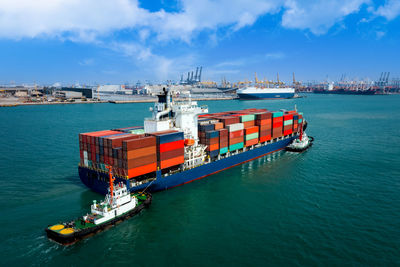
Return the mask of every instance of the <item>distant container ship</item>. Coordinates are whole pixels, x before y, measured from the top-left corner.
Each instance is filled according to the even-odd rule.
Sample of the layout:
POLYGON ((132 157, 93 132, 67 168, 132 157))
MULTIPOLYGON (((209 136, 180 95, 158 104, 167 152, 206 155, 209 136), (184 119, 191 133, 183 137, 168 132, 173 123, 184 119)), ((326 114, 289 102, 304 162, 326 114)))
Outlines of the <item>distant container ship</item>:
POLYGON ((271 112, 265 109, 249 109, 208 114, 208 108, 204 106, 198 106, 197 102, 189 100, 185 102, 175 102, 172 98, 170 92, 164 90, 163 94, 158 95, 158 101, 152 110, 153 116, 144 121, 144 127, 138 126, 88 133, 79 134, 80 154, 79 174, 82 182, 91 189, 102 194, 107 194, 108 184, 108 173, 107 166, 112 166, 117 183, 122 182, 132 192, 146 189, 151 192, 164 190, 188 183, 274 152, 282 150, 298 137, 304 123, 303 115, 296 110, 271 112))
POLYGON ((237 90, 237 94, 240 99, 245 100, 269 99, 284 99, 293 98, 295 94, 295 89, 293 88, 282 88, 278 87, 272 88, 263 88, 252 86, 251 87, 247 87, 237 90))
POLYGON ((376 90, 371 89, 365 90, 353 90, 341 88, 342 89, 331 89, 333 90, 325 89, 317 89, 313 90, 314 93, 319 94, 336 94, 355 95, 374 95, 377 93, 376 90))

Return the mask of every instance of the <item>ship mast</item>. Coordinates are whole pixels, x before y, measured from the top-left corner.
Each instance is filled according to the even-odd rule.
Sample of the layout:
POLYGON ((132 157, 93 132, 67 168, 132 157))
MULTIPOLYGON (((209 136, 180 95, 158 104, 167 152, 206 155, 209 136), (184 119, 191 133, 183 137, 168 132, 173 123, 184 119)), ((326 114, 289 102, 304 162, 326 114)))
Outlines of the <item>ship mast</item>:
POLYGON ((113 178, 112 170, 112 166, 106 166, 106 167, 109 171, 109 181, 110 197, 110 204, 112 203, 113 195, 113 180, 114 182, 115 178, 113 178))

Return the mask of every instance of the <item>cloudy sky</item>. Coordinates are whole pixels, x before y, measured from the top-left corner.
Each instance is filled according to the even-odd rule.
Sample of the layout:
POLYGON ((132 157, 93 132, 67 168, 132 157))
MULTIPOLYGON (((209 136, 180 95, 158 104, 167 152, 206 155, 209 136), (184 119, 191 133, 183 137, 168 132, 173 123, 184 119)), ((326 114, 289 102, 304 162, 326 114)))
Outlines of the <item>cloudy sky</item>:
POLYGON ((293 71, 299 80, 339 79, 342 74, 355 78, 378 78, 382 71, 389 71, 396 76, 400 76, 400 0, 253 0, 164 0, 158 1, 116 0, 0 0, 0 83, 28 83, 32 82, 45 83, 61 82, 66 83, 119 83, 149 80, 155 81, 178 80, 181 74, 193 69, 197 66, 203 66, 203 79, 220 81, 222 77, 233 80, 253 79, 255 71, 262 78, 275 78, 277 71, 283 79, 290 81, 293 71))

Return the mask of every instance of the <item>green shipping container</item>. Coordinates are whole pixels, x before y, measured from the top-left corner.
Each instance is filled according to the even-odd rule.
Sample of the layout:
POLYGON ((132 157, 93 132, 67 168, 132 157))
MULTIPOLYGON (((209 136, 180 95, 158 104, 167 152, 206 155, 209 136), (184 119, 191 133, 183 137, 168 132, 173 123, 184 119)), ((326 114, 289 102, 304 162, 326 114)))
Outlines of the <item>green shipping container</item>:
POLYGON ((299 118, 298 123, 302 123, 302 119, 300 119, 299 118))
POLYGON ((274 118, 278 117, 282 117, 283 116, 283 112, 273 112, 272 117, 274 118))
POLYGON ((93 167, 92 161, 90 160, 88 160, 88 165, 89 167, 93 167))
POLYGON ((228 147, 225 147, 220 149, 220 154, 226 154, 228 151, 228 147))
POLYGON ((255 120, 255 116, 254 114, 251 114, 247 115, 243 115, 241 116, 241 120, 242 124, 244 122, 251 121, 255 120))
POLYGON ((259 135, 259 133, 257 132, 255 133, 249 134, 245 136, 245 140, 247 141, 249 140, 258 139, 259 135))
POLYGON ((235 144, 234 144, 230 146, 229 147, 229 151, 233 151, 243 148, 244 144, 243 142, 235 144))
POLYGON ((293 121, 291 120, 286 120, 288 121, 284 121, 284 126, 291 125, 293 124, 293 121))

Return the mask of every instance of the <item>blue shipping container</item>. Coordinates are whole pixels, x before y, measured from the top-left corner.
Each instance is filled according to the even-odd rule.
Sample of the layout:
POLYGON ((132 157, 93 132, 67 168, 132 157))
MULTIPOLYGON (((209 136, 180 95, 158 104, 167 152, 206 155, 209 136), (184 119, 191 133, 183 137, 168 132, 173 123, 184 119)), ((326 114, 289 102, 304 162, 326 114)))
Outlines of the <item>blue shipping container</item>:
POLYGON ((156 136, 157 140, 157 143, 160 144, 168 143, 176 141, 183 140, 184 139, 184 135, 183 132, 177 132, 175 133, 169 133, 161 135, 156 136))

